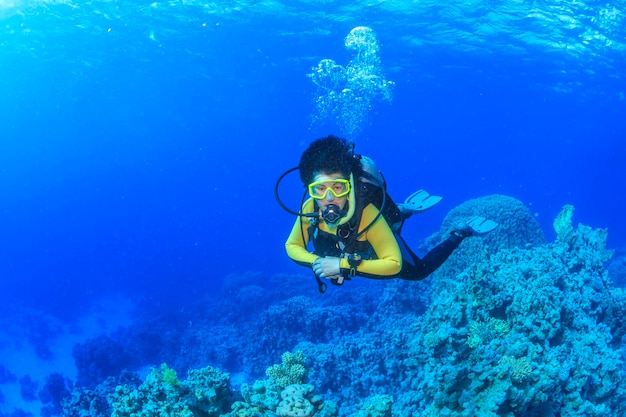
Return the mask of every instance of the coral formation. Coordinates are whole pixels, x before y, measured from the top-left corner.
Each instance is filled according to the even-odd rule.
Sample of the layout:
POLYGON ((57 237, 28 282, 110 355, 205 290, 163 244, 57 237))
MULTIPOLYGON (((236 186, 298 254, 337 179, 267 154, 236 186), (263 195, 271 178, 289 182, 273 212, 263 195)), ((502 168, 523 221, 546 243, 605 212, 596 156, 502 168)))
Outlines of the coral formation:
POLYGON ((553 226, 555 230, 559 241, 566 241, 569 236, 574 232, 572 221, 574 211, 574 207, 571 205, 565 205, 553 222, 553 226))
POLYGON ((437 272, 443 276, 454 276, 463 271, 467 266, 480 261, 501 249, 516 247, 527 247, 540 245, 547 242, 538 222, 527 207, 517 199, 502 195, 491 195, 475 199, 469 200, 451 210, 444 219, 440 230, 426 240, 426 246, 431 247, 448 237, 450 232, 463 226, 468 218, 475 216, 481 216, 493 220, 499 224, 498 228, 491 233, 478 239, 465 239, 459 247, 437 272))
POLYGON ((521 358, 517 358, 510 356, 505 355, 500 359, 499 364, 509 368, 511 373, 512 380, 518 383, 521 383, 531 374, 532 368, 530 361, 526 357, 521 358))
POLYGON ((286 352, 282 355, 282 363, 274 365, 266 370, 266 374, 270 379, 278 388, 282 389, 290 385, 299 384, 303 384, 306 380, 308 370, 305 366, 305 357, 302 351, 298 351, 294 353, 286 352))
MULTIPOLYGON (((260 315, 259 326, 266 330, 258 335, 259 345, 266 353, 290 350, 300 341, 305 340, 318 343, 328 342, 341 333, 354 331, 367 322, 368 317, 362 312, 352 309, 347 305, 320 306, 309 297, 299 295, 271 306, 260 315), (341 320, 336 320, 336 317, 341 317, 341 320)), ((300 285, 314 284, 310 278, 300 285)))
POLYGON ((62 410, 62 403, 70 394, 71 382, 59 373, 52 373, 46 377, 43 389, 39 391, 39 398, 44 405, 41 410, 42 417, 59 415, 62 410))
POLYGON ((160 369, 153 368, 143 384, 134 389, 127 385, 117 386, 114 392, 109 396, 112 409, 111 417, 159 417, 163 415, 173 415, 182 417, 205 416, 218 416, 226 411, 230 398, 230 376, 212 367, 208 367, 198 370, 190 370, 187 379, 183 381, 179 380, 174 370, 163 364, 160 369))
POLYGON ((510 328, 509 324, 505 321, 491 317, 486 322, 478 321, 474 321, 470 323, 468 332, 467 341, 468 345, 473 349, 482 344, 487 344, 493 339, 504 335, 509 332, 510 328))
MULTIPOLYGON (((412 386, 422 394, 416 409, 423 413, 442 415, 533 415, 559 409, 562 415, 579 415, 581 408, 588 416, 620 415, 625 412, 626 389, 618 341, 625 333, 618 325, 611 326, 610 318, 622 314, 625 307, 623 293, 613 290, 603 265, 612 254, 605 247, 606 231, 580 226, 574 232, 566 234, 554 244, 524 249, 517 248, 505 249, 469 267, 456 277, 437 276, 437 291, 430 309, 420 320, 416 335, 434 333, 442 326, 451 330, 438 344, 424 340, 411 346, 409 365, 425 377, 414 381, 412 386), (478 333, 491 335, 478 337, 480 343, 463 343, 476 339, 478 333)), ((567 230, 567 224, 561 223, 562 230, 567 230)))
POLYGON ((310 398, 314 390, 312 385, 307 384, 294 384, 286 387, 281 393, 281 400, 276 409, 276 414, 281 417, 312 417, 316 412, 315 406, 311 401, 316 402, 318 405, 323 402, 320 397, 310 398))
POLYGON ((243 398, 243 401, 236 402, 233 406, 233 410, 247 409, 268 410, 275 410, 280 401, 280 389, 268 380, 258 380, 251 384, 243 384, 240 391, 243 398))
POLYGON ((242 401, 235 402, 232 407, 232 412, 224 417, 238 417, 266 415, 276 415, 282 417, 332 417, 337 415, 337 409, 333 402, 325 401, 318 395, 314 395, 314 386, 305 383, 307 371, 304 365, 306 358, 300 350, 294 353, 285 352, 282 357, 282 363, 274 365, 266 370, 269 380, 257 380, 253 385, 244 384, 241 388, 242 401))
POLYGON ((616 250, 615 254, 608 265, 607 269, 615 285, 621 287, 626 287, 626 248, 622 248, 621 250, 616 250))
POLYGON ((391 417, 392 413, 393 397, 389 395, 375 395, 375 396, 368 398, 360 408, 354 415, 353 417, 391 417))
POLYGON ((108 336, 99 336, 75 345, 72 352, 78 373, 77 380, 78 385, 92 389, 108 377, 119 375, 122 370, 132 365, 131 355, 125 350, 121 343, 108 336))
MULTIPOLYGON (((226 363, 249 376, 263 377, 261 364, 273 363, 283 351, 282 363, 267 368, 264 379, 230 388, 229 375, 216 369, 189 371, 187 380, 179 380, 172 368, 154 369, 143 384, 124 383, 110 397, 114 415, 153 416, 157 411, 197 416, 251 417, 293 415, 358 417, 428 415, 467 416, 561 415, 618 416, 626 412, 626 384, 622 350, 626 334, 626 297, 622 289, 613 287, 612 278, 605 268, 613 253, 606 249, 607 230, 571 225, 573 209, 567 206, 555 222, 556 242, 547 244, 533 216, 519 201, 503 196, 490 196, 468 202, 450 212, 437 239, 441 239, 468 215, 482 215, 500 222, 500 227, 490 235, 465 240, 451 261, 422 283, 353 281, 320 297, 310 278, 283 276, 266 280, 276 286, 276 292, 264 287, 258 274, 234 278, 238 285, 228 285, 230 298, 246 301, 245 308, 226 302, 207 304, 181 318, 167 315, 124 333, 148 335, 150 343, 164 341, 160 349, 139 357, 165 357, 173 359, 179 373, 190 363, 226 363)), ((77 407, 103 409, 98 401, 106 387, 71 396, 77 407)), ((620 272, 625 262, 613 262, 613 269, 620 272)), ((105 411, 94 411, 90 416, 105 417, 105 411)), ((66 411, 67 416, 87 415, 66 411)))
POLYGON ((279 404, 276 410, 276 414, 281 417, 311 417, 314 413, 314 407, 304 396, 309 390, 312 391, 312 386, 303 386, 293 385, 288 387, 289 390, 285 389, 281 394, 283 399, 279 404))

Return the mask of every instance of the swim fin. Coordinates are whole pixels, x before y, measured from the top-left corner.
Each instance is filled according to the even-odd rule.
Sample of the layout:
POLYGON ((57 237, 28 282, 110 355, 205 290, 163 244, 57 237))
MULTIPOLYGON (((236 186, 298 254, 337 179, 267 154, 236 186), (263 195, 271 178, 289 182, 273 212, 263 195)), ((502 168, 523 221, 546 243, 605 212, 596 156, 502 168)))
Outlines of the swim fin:
POLYGON ((420 189, 409 196, 403 203, 398 205, 398 206, 402 213, 408 216, 419 212, 423 212, 433 207, 441 201, 443 197, 437 196, 431 196, 426 190, 420 189))
POLYGON ((481 236, 486 234, 494 230, 499 224, 494 221, 485 218, 480 216, 473 216, 466 221, 467 226, 466 230, 470 232, 472 236, 481 236))

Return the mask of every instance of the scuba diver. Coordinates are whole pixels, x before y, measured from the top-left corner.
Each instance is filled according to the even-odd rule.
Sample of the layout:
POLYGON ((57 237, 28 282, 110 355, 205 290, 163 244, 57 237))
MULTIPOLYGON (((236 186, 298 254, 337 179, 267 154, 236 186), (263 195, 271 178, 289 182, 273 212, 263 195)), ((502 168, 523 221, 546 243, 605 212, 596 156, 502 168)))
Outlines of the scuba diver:
POLYGON ((470 218, 459 228, 451 232, 449 237, 420 258, 410 249, 400 234, 404 221, 412 215, 429 209, 440 201, 442 197, 430 196, 425 190, 419 190, 407 198, 403 204, 395 204, 387 193, 384 178, 370 158, 355 154, 353 143, 332 135, 315 141, 303 153, 298 167, 288 170, 277 181, 275 191, 277 202, 287 211, 298 216, 286 243, 286 250, 289 257, 300 265, 310 267, 314 272, 320 292, 325 292, 327 287, 321 279, 328 279, 333 285, 340 285, 355 276, 376 279, 400 278, 407 280, 422 280, 437 270, 466 237, 483 235, 497 228, 497 223, 478 216, 470 218), (290 210, 281 200, 278 193, 279 184, 286 175, 299 169, 300 178, 306 189, 300 212, 290 210), (310 242, 313 246, 313 252, 308 249, 310 242))

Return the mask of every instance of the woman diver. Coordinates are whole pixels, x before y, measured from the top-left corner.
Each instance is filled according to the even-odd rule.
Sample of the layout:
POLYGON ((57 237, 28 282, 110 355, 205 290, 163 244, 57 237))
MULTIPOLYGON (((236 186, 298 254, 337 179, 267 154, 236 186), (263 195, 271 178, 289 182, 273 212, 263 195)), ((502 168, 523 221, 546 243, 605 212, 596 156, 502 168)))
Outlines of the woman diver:
POLYGON ((341 285, 345 280, 355 276, 377 279, 399 278, 409 280, 422 280, 438 269, 466 237, 486 234, 497 227, 497 223, 482 217, 472 217, 460 228, 451 232, 450 236, 421 258, 412 251, 399 234, 405 219, 417 212, 424 211, 438 203, 442 199, 421 190, 413 194, 402 204, 396 205, 387 194, 384 180, 372 160, 364 156, 354 154, 354 144, 338 137, 330 136, 314 141, 302 155, 299 166, 288 171, 279 178, 275 189, 278 202, 285 209, 298 216, 286 243, 287 255, 298 264, 311 268, 315 274, 321 293, 327 289, 321 278, 330 280, 334 285, 341 285), (278 195, 278 186, 283 177, 297 168, 300 172, 300 179, 307 189, 300 213, 291 211, 283 204, 278 195), (313 246, 312 252, 308 248, 310 242, 313 246))

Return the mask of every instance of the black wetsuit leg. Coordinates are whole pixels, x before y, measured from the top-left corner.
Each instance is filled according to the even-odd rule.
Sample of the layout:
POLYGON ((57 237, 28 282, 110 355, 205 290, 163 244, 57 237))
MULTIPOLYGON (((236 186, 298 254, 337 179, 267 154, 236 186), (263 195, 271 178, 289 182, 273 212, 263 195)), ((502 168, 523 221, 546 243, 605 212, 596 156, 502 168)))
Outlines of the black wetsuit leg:
POLYGON ((450 237, 435 247, 424 256, 424 258, 419 258, 408 246, 402 237, 396 234, 396 237, 402 253, 403 263, 399 278, 412 281, 424 279, 442 265, 452 253, 460 244, 465 236, 458 233, 452 233, 450 237))

